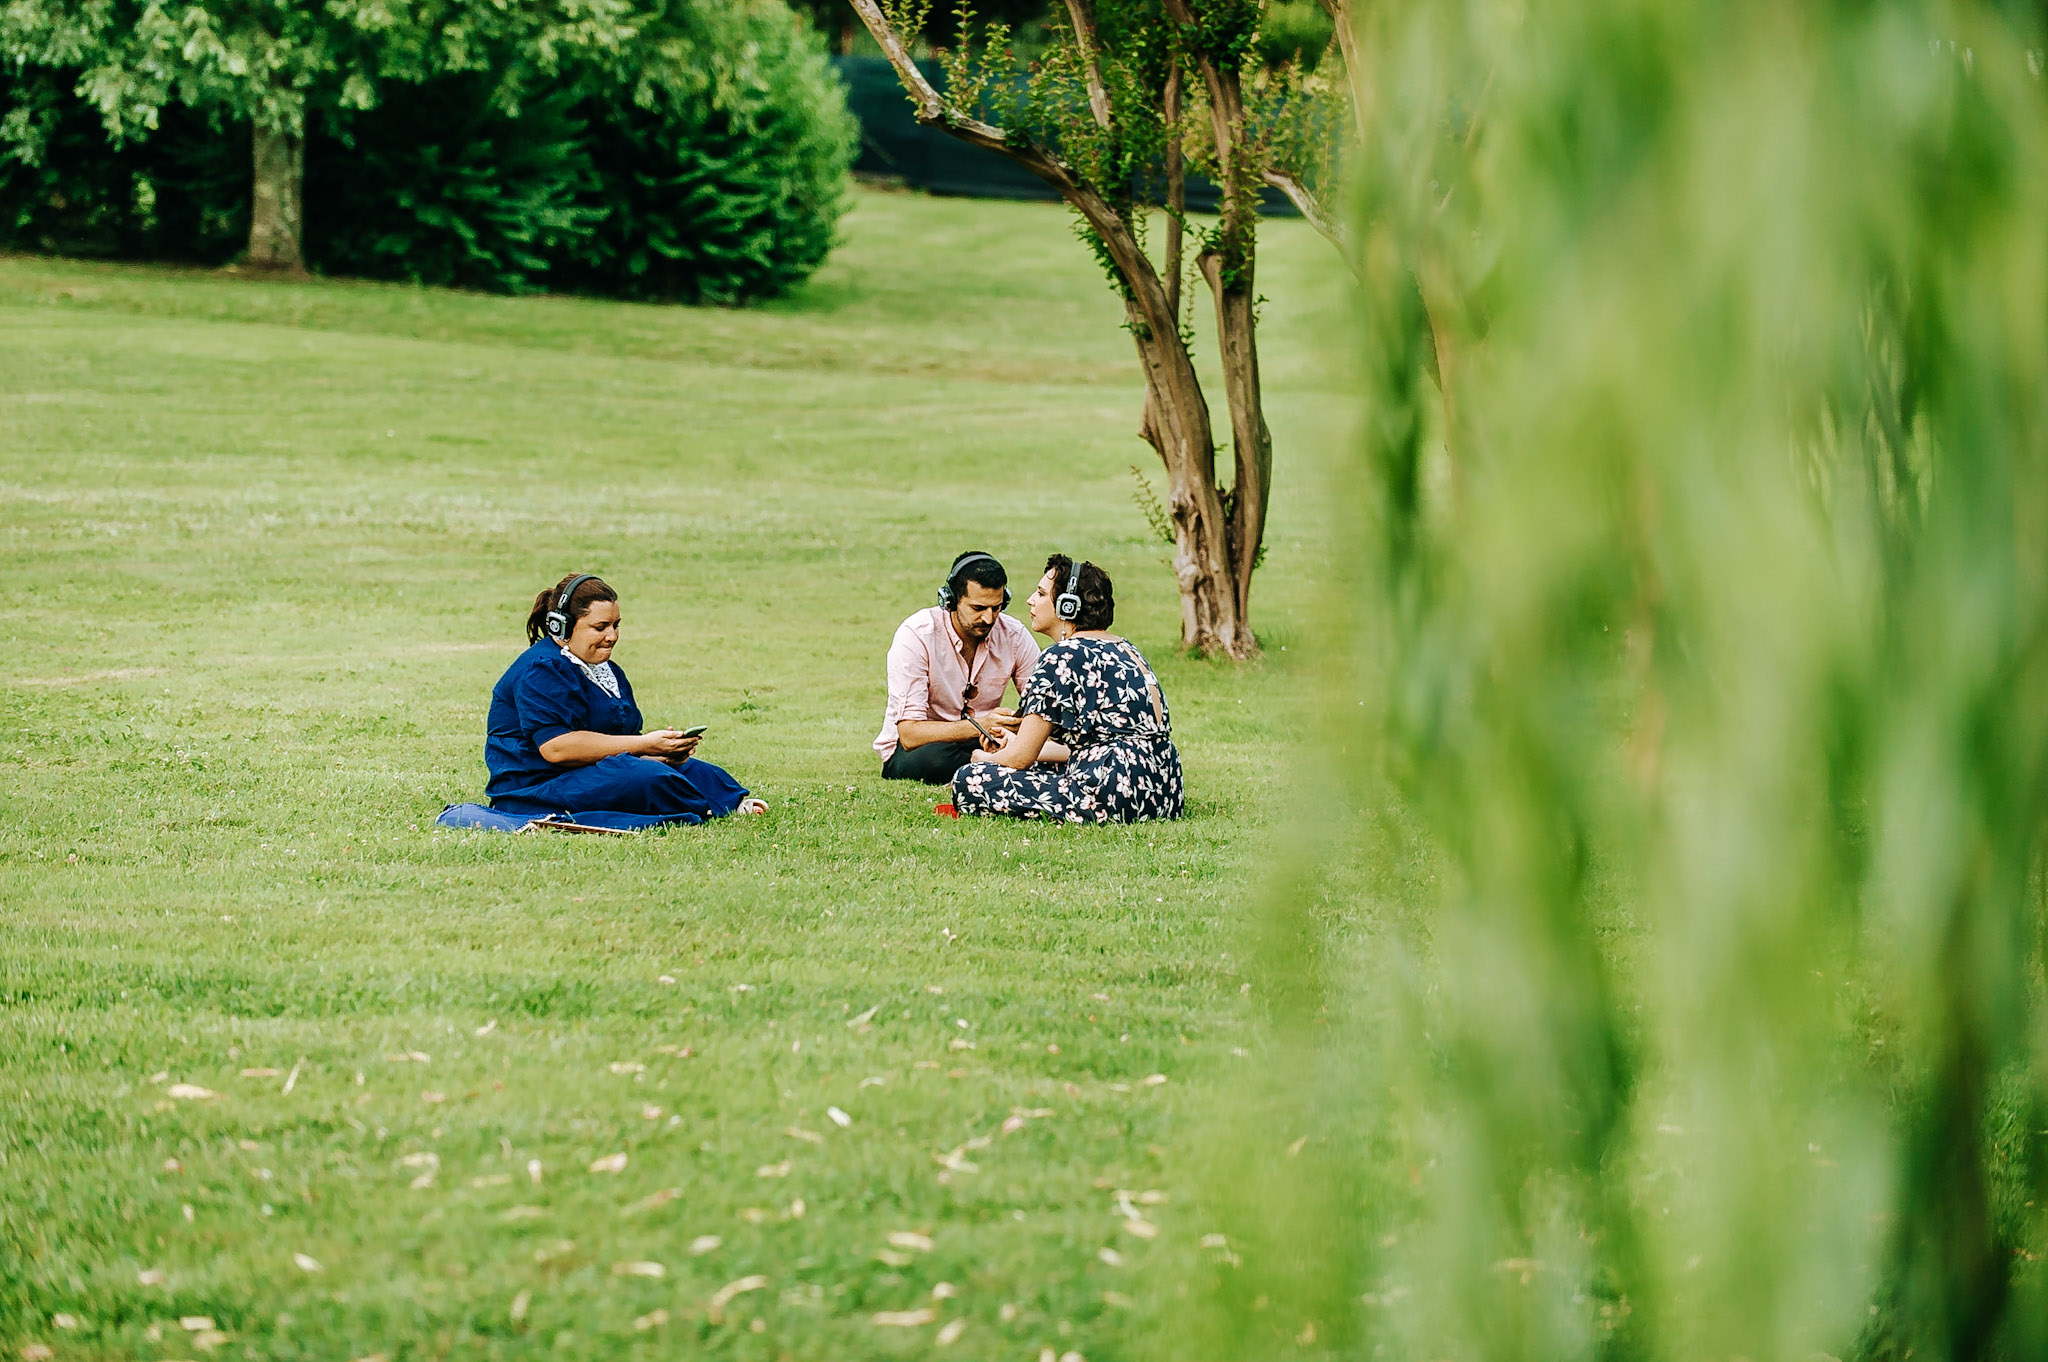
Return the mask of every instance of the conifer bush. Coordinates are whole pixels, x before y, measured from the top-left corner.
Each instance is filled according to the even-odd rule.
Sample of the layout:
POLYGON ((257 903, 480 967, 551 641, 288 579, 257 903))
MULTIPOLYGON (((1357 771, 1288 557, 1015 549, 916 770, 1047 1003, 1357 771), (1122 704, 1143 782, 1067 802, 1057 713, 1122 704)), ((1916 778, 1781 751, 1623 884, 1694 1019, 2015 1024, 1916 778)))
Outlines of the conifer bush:
POLYGON ((497 104, 491 76, 468 74, 395 89, 379 106, 351 117, 335 134, 310 138, 306 191, 308 260, 323 273, 515 293, 539 292, 552 286, 551 265, 583 246, 606 208, 587 199, 592 182, 586 124, 575 115, 576 91, 561 88, 525 101, 509 114, 497 104))
POLYGON ((829 253, 858 136, 841 85, 826 59, 822 38, 777 6, 733 6, 706 17, 701 64, 672 70, 658 83, 642 79, 628 83, 621 72, 593 73, 581 113, 588 121, 589 179, 579 202, 605 210, 588 236, 559 266, 559 285, 608 296, 731 303, 777 295, 814 273, 829 253))

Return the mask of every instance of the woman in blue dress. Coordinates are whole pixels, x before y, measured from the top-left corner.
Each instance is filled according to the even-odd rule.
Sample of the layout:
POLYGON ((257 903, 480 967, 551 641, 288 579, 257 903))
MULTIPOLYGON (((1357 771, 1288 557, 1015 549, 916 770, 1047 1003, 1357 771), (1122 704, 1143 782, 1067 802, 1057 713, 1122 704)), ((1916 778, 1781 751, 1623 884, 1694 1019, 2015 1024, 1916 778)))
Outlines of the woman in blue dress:
POLYGON ((980 752, 953 776, 954 805, 959 814, 994 814, 1082 823, 1130 822, 1181 817, 1184 807, 1183 778, 1168 711, 1155 677, 1134 645, 1109 631, 1115 613, 1109 576, 1090 562, 1076 565, 1064 555, 1054 555, 1028 603, 1032 629, 1055 640, 1041 655, 1019 702, 1020 724, 1014 732, 999 730, 994 750, 980 752), (1066 746, 1066 760, 1041 760, 1056 744, 1066 746))
POLYGON ((620 612, 616 593, 596 576, 575 573, 537 595, 527 621, 528 646, 494 686, 487 722, 487 793, 494 810, 519 815, 570 815, 573 821, 627 827, 765 812, 766 806, 719 767, 693 757, 699 738, 671 729, 642 733, 642 718, 624 671, 610 660, 619 636, 620 612))

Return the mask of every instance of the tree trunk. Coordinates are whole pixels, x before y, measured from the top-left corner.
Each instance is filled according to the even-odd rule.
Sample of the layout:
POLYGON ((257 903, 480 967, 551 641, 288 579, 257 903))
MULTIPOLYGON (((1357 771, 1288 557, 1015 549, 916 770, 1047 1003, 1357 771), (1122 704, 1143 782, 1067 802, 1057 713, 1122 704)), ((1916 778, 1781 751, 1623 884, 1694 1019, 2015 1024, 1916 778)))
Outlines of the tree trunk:
POLYGON ((1262 543, 1272 460, 1271 433, 1264 418, 1256 339, 1255 298, 1249 261, 1236 281, 1225 283, 1220 254, 1206 251, 1197 260, 1215 298, 1220 359, 1231 418, 1234 455, 1234 482, 1229 509, 1229 551, 1237 597, 1237 616, 1249 619, 1249 588, 1262 543))
MULTIPOLYGON (((1245 143, 1245 119, 1239 73, 1235 68, 1205 57, 1199 64, 1210 94, 1210 109, 1221 183, 1221 225, 1215 244, 1196 258, 1216 304, 1218 345, 1232 427, 1234 480, 1227 508, 1225 555, 1235 598, 1233 614, 1238 621, 1248 620, 1249 588, 1262 544, 1271 466, 1271 434, 1264 419, 1256 344, 1256 294, 1253 281, 1256 261, 1257 173, 1245 143)), ((1253 656, 1258 648, 1247 627, 1231 649, 1234 656, 1253 656)), ((1185 0, 1175 0, 1170 8, 1185 8, 1185 0)))
POLYGON ((1140 433, 1159 453, 1168 478, 1168 514, 1175 527, 1175 575, 1181 598, 1183 647, 1196 652, 1242 658, 1256 653, 1256 644, 1239 605, 1245 594, 1238 584, 1229 540, 1229 518, 1215 479, 1216 448, 1208 403, 1161 277, 1130 228, 1100 197, 1076 185, 1068 197, 1100 238, 1126 286, 1127 329, 1132 334, 1145 375, 1146 391, 1140 433))
POLYGON ((1206 398, 1178 329, 1159 335, 1138 300, 1127 301, 1127 317, 1145 372, 1147 390, 1141 434, 1158 451, 1168 478, 1168 513, 1175 531, 1174 570, 1180 597, 1183 646, 1191 651, 1242 658, 1256 650, 1240 605, 1244 595, 1237 582, 1229 542, 1228 518, 1214 479, 1215 447, 1206 398))
POLYGON ((1182 73, 1179 59, 1175 58, 1169 70, 1164 92, 1164 117, 1167 127, 1165 162, 1167 207, 1165 269, 1169 307, 1179 317, 1183 266, 1183 242, 1185 207, 1185 165, 1180 124, 1181 113, 1182 73))
POLYGON ((303 192, 303 137, 299 134, 264 126, 260 121, 253 124, 252 139, 253 170, 252 211, 246 266, 251 269, 293 274, 305 274, 302 246, 303 192))

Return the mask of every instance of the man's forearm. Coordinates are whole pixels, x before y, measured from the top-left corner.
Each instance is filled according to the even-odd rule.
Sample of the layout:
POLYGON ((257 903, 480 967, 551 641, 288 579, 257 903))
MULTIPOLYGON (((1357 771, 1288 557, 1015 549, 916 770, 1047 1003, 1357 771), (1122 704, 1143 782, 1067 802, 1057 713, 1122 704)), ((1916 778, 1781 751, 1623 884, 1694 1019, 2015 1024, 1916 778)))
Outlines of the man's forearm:
POLYGON ((981 736, 973 725, 963 719, 954 721, 922 720, 899 721, 897 731, 898 745, 905 749, 912 749, 932 743, 976 740, 981 736))

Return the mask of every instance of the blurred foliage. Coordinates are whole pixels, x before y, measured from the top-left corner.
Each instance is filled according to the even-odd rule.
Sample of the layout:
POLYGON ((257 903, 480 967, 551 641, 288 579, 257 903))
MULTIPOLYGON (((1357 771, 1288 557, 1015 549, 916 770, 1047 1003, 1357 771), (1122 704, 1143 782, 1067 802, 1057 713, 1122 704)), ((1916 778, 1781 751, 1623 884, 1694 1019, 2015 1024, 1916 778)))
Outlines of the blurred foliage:
POLYGON ((1317 0, 1270 0, 1258 29, 1257 50, 1265 65, 1276 68, 1291 63, 1313 71, 1334 37, 1334 25, 1330 16, 1317 0))
POLYGON ((2043 838, 2048 781, 2048 106, 2039 11, 1984 3, 1733 4, 1686 0, 1558 0, 1546 6, 1389 0, 1359 17, 1367 138, 1354 175, 1365 282, 1365 455, 1355 472, 1362 558, 1332 587, 1357 625, 1324 742, 1338 761, 1303 849, 1350 845, 1311 874, 1290 858, 1264 949, 1279 1047, 1216 1183, 1239 1228, 1207 1310, 1190 1314, 1208 1356, 1330 1351, 1408 1358, 2038 1358, 2048 1354, 2043 1271, 2043 838))
MULTIPOLYGON (((678 7, 631 48, 559 61, 548 71, 509 57, 492 69, 383 83, 378 101, 362 109, 331 107, 310 125, 305 192, 307 261, 320 272, 513 292, 559 289, 637 298, 735 302, 775 295, 810 275, 831 249, 855 134, 818 39, 796 25, 780 3, 678 7)), ((53 253, 225 263, 246 243, 250 182, 247 125, 167 103, 153 128, 110 138, 77 70, 28 65, 0 81, 0 244, 53 253)))

